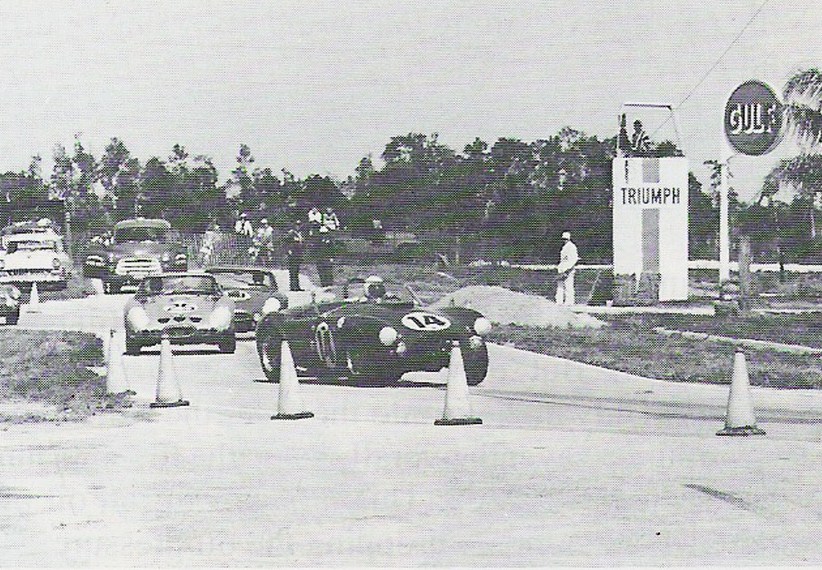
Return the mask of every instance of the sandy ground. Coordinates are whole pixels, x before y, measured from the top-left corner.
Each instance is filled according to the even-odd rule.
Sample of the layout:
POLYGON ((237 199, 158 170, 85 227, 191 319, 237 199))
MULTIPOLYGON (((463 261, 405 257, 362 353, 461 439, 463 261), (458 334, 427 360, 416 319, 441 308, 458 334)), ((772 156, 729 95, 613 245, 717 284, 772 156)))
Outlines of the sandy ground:
MULTIPOLYGON (((488 379, 471 391, 471 406, 484 425, 461 427, 433 426, 444 406, 443 374, 410 374, 400 387, 368 388, 324 384, 304 378, 299 393, 316 418, 291 422, 270 421, 277 407, 278 386, 264 383, 252 342, 242 341, 235 355, 220 355, 204 347, 175 350, 174 367, 189 407, 149 411, 157 381, 158 351, 123 359, 131 386, 137 391, 134 408, 126 414, 103 415, 81 424, 8 425, 0 433, 0 566, 298 566, 774 565, 822 563, 817 529, 822 518, 822 488, 818 472, 822 459, 822 393, 754 388, 752 394, 759 423, 768 435, 754 438, 720 438, 713 434, 722 427, 728 387, 679 384, 650 380, 493 345, 488 379)), ((25 314, 20 325, 94 330, 117 324, 124 295, 42 305, 40 313, 25 314)))
POLYGON ((452 304, 473 308, 481 312, 495 323, 542 327, 577 328, 591 327, 596 328, 605 324, 601 321, 587 314, 575 312, 569 307, 561 306, 545 298, 513 291, 499 286, 468 286, 460 289, 436 302, 434 306, 446 306, 452 304))

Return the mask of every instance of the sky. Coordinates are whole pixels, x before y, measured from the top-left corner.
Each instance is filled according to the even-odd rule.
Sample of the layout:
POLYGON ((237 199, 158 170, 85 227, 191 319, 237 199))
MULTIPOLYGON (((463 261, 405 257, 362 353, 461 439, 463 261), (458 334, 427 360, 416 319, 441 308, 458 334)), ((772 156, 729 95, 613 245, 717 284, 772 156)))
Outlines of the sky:
MULTIPOLYGON (((410 132, 439 133, 439 140, 459 152, 477 136, 490 143, 503 136, 529 141, 554 135, 565 125, 604 138, 616 134, 618 114, 626 101, 675 105, 679 136, 664 111, 629 112, 629 120, 641 117, 654 138, 678 141, 700 181, 707 183, 706 160, 719 158, 725 151, 721 112, 733 88, 752 77, 766 82, 780 92, 789 76, 802 69, 822 66, 822 4, 817 0, 709 0, 486 2, 351 2, 269 1, 20 2, 0 1, 0 99, 6 111, 0 115, 0 171, 26 169, 32 155, 41 154, 45 175, 51 170, 53 148, 58 142, 70 148, 78 132, 82 143, 98 158, 111 137, 119 137, 137 158, 168 157, 174 144, 183 144, 191 155, 204 154, 213 158, 223 180, 228 179, 241 143, 249 145, 259 167, 286 168, 300 178, 315 173, 345 179, 366 154, 377 160, 390 137, 410 132)), ((780 159, 797 153, 797 147, 787 140, 768 156, 732 158, 733 184, 743 199, 751 199, 760 189, 762 178, 780 159)))

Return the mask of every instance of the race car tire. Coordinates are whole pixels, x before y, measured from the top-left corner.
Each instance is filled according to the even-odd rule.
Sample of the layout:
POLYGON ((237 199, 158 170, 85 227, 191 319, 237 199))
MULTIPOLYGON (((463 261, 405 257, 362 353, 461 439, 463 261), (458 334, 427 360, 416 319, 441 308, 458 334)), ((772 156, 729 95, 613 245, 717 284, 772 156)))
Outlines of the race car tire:
POLYGON ((15 325, 18 323, 20 314, 20 310, 18 307, 14 312, 10 313, 6 318, 6 324, 9 325, 15 325))
POLYGON ((468 386, 475 386, 481 383, 486 378, 488 367, 488 355, 487 346, 483 345, 481 348, 467 353, 464 359, 464 364, 467 382, 468 386))
POLYGON ((258 353, 260 358, 261 366, 269 382, 279 383, 281 356, 281 339, 277 336, 271 335, 267 335, 258 339, 258 353))
POLYGON ((230 335, 225 338, 218 343, 218 347, 221 353, 233 354, 236 350, 236 338, 233 330, 230 335))
POLYGON ((133 338, 126 335, 126 342, 125 351, 127 355, 139 355, 142 347, 142 345, 133 338))

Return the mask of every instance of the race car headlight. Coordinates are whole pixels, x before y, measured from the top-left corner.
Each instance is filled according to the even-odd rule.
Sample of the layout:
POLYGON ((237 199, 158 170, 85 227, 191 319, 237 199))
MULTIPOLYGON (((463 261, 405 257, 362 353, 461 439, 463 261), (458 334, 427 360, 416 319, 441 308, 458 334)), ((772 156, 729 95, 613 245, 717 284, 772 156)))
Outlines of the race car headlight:
POLYGON ((169 253, 168 252, 164 252, 161 257, 161 262, 166 263, 170 261, 171 257, 169 253))
POLYGON ((491 331, 492 326, 491 321, 484 317, 478 317, 475 321, 473 326, 474 330, 478 335, 483 336, 487 334, 491 331))
POLYGON ((230 326, 232 318, 232 311, 227 307, 222 306, 215 308, 209 317, 209 327, 216 329, 225 329, 230 326))
POLYGON ((61 263, 59 259, 57 258, 53 258, 52 263, 52 268, 56 270, 60 269, 61 267, 61 263))
POLYGON ((379 339, 382 344, 386 346, 390 346, 397 340, 398 336, 397 330, 389 326, 384 326, 379 332, 379 339))
POLYGON ((16 287, 12 286, 9 291, 9 294, 11 298, 16 300, 21 298, 21 294, 20 290, 16 287))
POLYGON ((148 315, 142 307, 132 307, 127 314, 127 319, 134 330, 143 330, 147 329, 150 321, 148 315))
POLYGON ((274 297, 272 297, 266 300, 262 308, 262 313, 267 314, 279 311, 281 308, 281 304, 280 300, 274 297))

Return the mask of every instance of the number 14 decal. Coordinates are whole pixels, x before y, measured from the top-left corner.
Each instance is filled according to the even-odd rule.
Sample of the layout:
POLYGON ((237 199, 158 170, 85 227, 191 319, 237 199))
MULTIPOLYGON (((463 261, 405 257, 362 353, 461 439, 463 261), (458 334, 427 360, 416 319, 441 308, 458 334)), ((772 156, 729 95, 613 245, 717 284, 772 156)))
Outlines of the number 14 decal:
POLYGON ((410 329, 422 331, 435 331, 447 329, 451 326, 450 320, 445 317, 425 312, 417 312, 407 314, 401 319, 402 325, 410 329))

